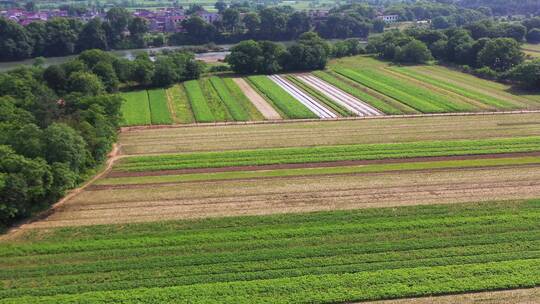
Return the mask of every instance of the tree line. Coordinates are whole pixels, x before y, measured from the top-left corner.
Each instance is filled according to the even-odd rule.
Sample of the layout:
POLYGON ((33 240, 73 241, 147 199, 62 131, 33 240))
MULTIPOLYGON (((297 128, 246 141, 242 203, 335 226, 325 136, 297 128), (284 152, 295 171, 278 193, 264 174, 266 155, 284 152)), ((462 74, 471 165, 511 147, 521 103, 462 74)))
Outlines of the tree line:
POLYGON ((365 52, 378 55, 380 58, 398 63, 424 63, 434 59, 440 62, 459 66, 463 70, 485 78, 506 81, 513 81, 523 86, 533 88, 540 88, 540 74, 536 71, 540 70, 540 60, 526 61, 524 54, 521 50, 521 42, 524 38, 525 31, 519 31, 519 35, 514 31, 503 30, 496 32, 481 29, 504 29, 504 26, 495 25, 490 21, 481 21, 462 27, 455 27, 443 30, 430 29, 414 27, 403 31, 390 31, 370 39, 365 52))
POLYGON ((106 157, 116 139, 118 126, 122 118, 120 109, 123 99, 118 94, 110 94, 119 88, 137 85, 150 85, 163 86, 176 82, 199 77, 201 67, 195 62, 193 54, 180 52, 159 55, 153 62, 147 54, 138 56, 134 61, 119 58, 100 50, 87 50, 71 61, 45 68, 33 67, 20 68, 0 74, 0 228, 45 208, 64 195, 65 191, 74 187, 85 179, 106 157))
POLYGON ((228 55, 225 60, 234 72, 242 74, 271 74, 288 71, 313 70, 324 69, 329 58, 356 55, 362 53, 363 49, 359 40, 355 39, 350 39, 338 42, 332 45, 320 37, 314 32, 306 32, 301 35, 296 42, 286 47, 282 44, 264 40, 260 41, 250 40, 244 41, 238 44, 231 49, 231 54, 228 55))

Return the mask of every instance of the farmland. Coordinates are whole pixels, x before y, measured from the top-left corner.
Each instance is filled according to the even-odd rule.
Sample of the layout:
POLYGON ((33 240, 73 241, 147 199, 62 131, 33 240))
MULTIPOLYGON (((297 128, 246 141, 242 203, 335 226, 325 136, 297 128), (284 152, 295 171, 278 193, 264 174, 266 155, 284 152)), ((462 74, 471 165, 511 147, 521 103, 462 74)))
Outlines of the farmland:
MULTIPOLYGON (((345 121, 317 121, 243 125, 185 127, 128 130, 121 133, 119 143, 120 151, 110 171, 42 219, 23 226, 0 241, 0 303, 54 303, 114 301, 125 303, 167 302, 172 303, 339 303, 535 287, 540 285, 540 246, 538 235, 540 224, 540 114, 530 113, 473 116, 401 118, 345 121)), ((188 97, 192 84, 205 96, 199 82, 182 84, 188 97)), ((207 82, 219 91, 228 85, 209 78, 207 82)), ((536 297, 534 292, 517 291, 524 297, 536 297)))

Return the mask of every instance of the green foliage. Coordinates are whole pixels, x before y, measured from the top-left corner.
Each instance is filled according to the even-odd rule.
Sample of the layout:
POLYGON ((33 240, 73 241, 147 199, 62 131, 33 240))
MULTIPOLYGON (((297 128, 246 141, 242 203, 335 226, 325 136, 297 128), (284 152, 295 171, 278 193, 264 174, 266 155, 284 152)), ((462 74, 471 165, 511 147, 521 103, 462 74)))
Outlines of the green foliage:
POLYGON ((195 122, 195 121, 189 100, 186 94, 184 86, 180 84, 177 84, 167 90, 167 95, 169 99, 174 107, 174 111, 178 122, 188 124, 186 123, 191 123, 195 122))
POLYGON ((123 117, 123 125, 127 126, 136 125, 147 125, 151 124, 151 115, 149 102, 148 98, 148 94, 145 89, 141 91, 123 93, 122 95, 125 100, 122 106, 121 110, 123 117))
POLYGON ((319 78, 325 81, 343 91, 367 103, 381 111, 387 114, 404 114, 400 109, 398 109, 382 100, 371 95, 351 85, 350 85, 326 72, 320 71, 316 71, 312 73, 319 78))
POLYGON ((394 61, 404 63, 425 63, 433 58, 430 51, 424 43, 420 41, 416 40, 412 40, 401 48, 397 49, 395 54, 394 61))
POLYGON ((512 39, 508 38, 499 38, 487 42, 483 49, 478 54, 478 63, 483 66, 486 66, 498 72, 504 72, 523 62, 523 55, 519 43, 512 39))
POLYGON ((184 86, 191 105, 196 122, 214 122, 215 120, 213 113, 210 108, 202 91, 198 81, 194 80, 184 82, 184 86))
POLYGON ((9 283, 0 293, 4 303, 40 303, 116 301, 124 303, 179 302, 208 303, 226 300, 233 303, 276 302, 280 303, 349 302, 537 286, 540 278, 537 232, 539 225, 539 201, 493 202, 358 210, 178 221, 120 225, 108 225, 52 229, 18 242, 4 244, 0 249, 2 270, 1 279, 9 283))
POLYGON ((528 43, 540 43, 540 28, 532 28, 528 33, 526 37, 528 43))
POLYGON ((71 91, 93 96, 101 94, 105 91, 104 87, 101 81, 95 74, 84 72, 74 72, 68 79, 67 88, 71 91))
POLYGON ((242 166, 308 163, 339 161, 365 160, 441 156, 453 156, 477 154, 488 154, 518 152, 531 152, 540 150, 540 137, 527 137, 523 138, 512 138, 477 140, 430 141, 405 143, 351 145, 298 148, 261 149, 255 150, 214 152, 187 153, 171 155, 129 157, 122 160, 115 169, 122 171, 141 171, 198 168, 211 168, 233 166, 242 166))
POLYGON ((266 97, 269 102, 282 113, 284 117, 293 119, 298 118, 317 118, 317 116, 306 107, 276 84, 272 80, 265 76, 251 76, 247 78, 254 87, 266 97))
POLYGON ((231 121, 233 120, 226 105, 223 101, 218 95, 211 82, 209 78, 204 78, 198 81, 203 94, 209 107, 212 112, 215 121, 231 121))
POLYGON ((234 98, 229 90, 225 85, 222 79, 214 76, 210 78, 210 82, 220 98, 226 106, 233 119, 236 121, 248 121, 250 118, 246 110, 241 103, 240 103, 234 98))
POLYGON ((509 78, 525 87, 531 88, 538 89, 540 88, 540 59, 536 60, 522 63, 514 68, 509 72, 509 78))
POLYGON ((172 119, 171 114, 168 107, 168 103, 166 93, 164 89, 155 89, 147 91, 151 116, 151 124, 172 124, 172 119))
POLYGON ((74 172, 78 172, 80 168, 84 168, 89 161, 86 147, 86 143, 78 133, 70 127, 61 123, 54 123, 44 130, 43 137, 44 135, 44 145, 47 152, 46 154, 46 158, 49 163, 66 163, 74 172))

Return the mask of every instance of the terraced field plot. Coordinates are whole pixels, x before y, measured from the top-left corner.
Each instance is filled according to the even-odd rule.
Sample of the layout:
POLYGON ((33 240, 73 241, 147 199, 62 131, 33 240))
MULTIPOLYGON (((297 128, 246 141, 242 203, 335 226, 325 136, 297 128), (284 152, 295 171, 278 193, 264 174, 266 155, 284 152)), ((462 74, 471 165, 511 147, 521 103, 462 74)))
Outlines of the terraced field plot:
MULTIPOLYGON (((105 300, 126 303, 338 303, 532 287, 540 285, 540 131, 540 114, 505 114, 507 115, 404 118, 380 120, 303 122, 265 125, 184 127, 127 131, 121 134, 120 143, 122 153, 111 171, 43 219, 26 225, 0 242, 0 303, 98 303, 105 300)), ((531 291, 522 296, 535 299, 538 295, 531 291)))

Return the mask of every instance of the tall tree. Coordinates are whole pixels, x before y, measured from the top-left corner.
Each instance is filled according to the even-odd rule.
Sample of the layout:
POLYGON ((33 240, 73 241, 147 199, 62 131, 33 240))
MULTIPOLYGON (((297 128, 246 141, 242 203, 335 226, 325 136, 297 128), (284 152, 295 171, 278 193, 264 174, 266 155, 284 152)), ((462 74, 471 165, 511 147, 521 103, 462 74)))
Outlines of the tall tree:
POLYGON ((95 49, 108 50, 108 44, 107 40, 106 33, 99 18, 94 18, 85 24, 78 38, 77 45, 77 51, 83 51, 89 49, 95 49))
POLYGON ((28 34, 24 28, 15 22, 0 17, 0 61, 7 61, 18 60, 30 57, 32 53, 32 42, 28 34))

